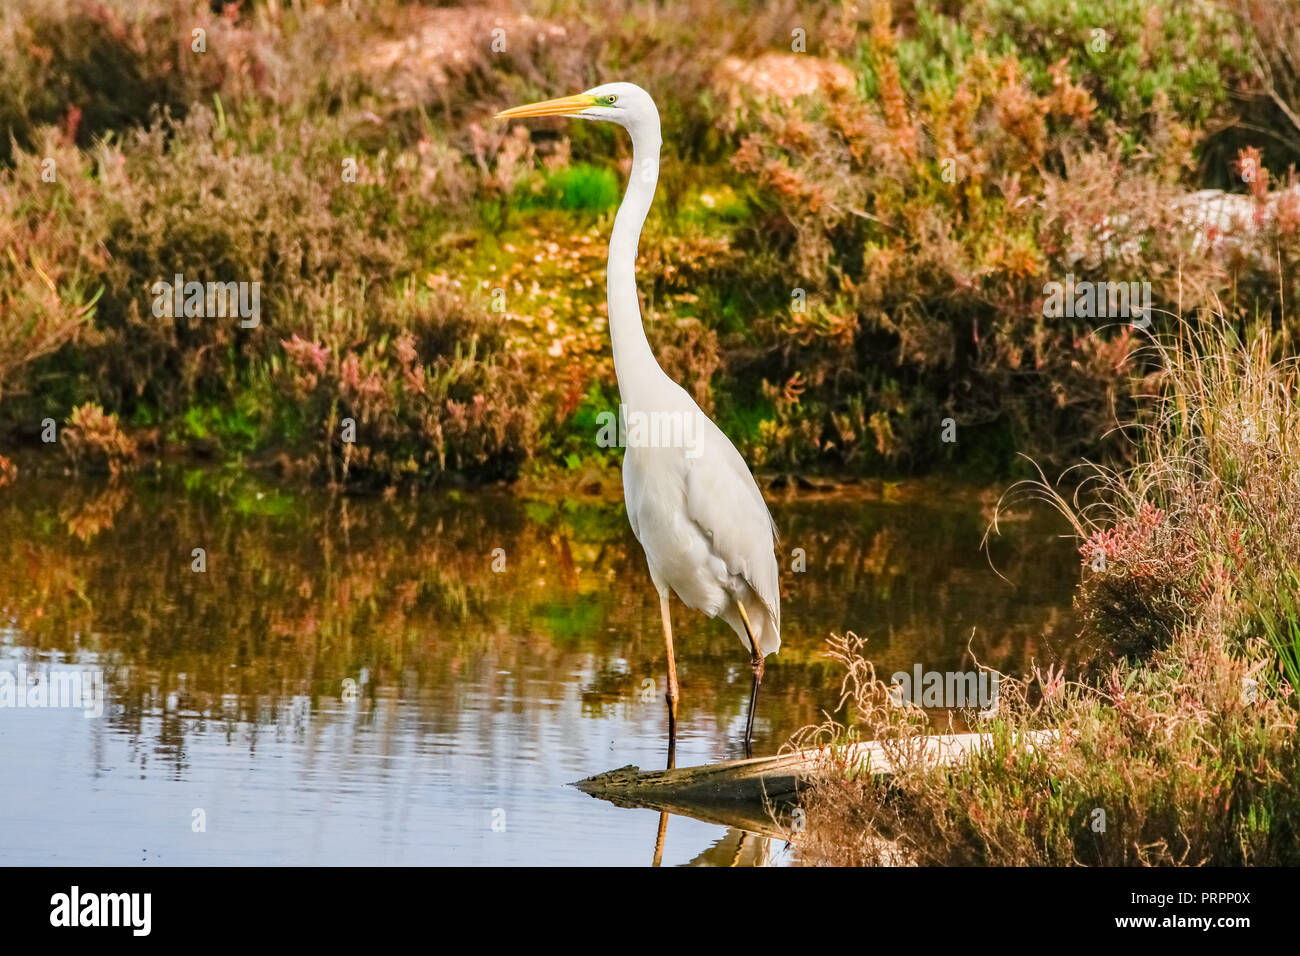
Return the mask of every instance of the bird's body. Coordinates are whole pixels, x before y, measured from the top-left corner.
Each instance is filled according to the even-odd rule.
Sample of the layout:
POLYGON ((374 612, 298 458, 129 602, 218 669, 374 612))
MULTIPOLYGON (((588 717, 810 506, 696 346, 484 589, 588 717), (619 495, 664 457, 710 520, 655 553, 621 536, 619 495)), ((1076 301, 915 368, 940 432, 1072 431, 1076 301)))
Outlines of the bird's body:
POLYGON ((634 159, 627 188, 612 229, 607 272, 607 293, 611 342, 625 423, 629 423, 623 467, 624 494, 630 525, 646 556, 651 578, 659 594, 668 654, 669 766, 673 761, 678 694, 668 596, 670 589, 687 607, 727 621, 750 651, 754 672, 746 734, 748 748, 764 657, 780 647, 780 599, 777 561, 774 553, 776 529, 757 484, 736 447, 655 360, 644 331, 636 285, 635 264, 640 234, 657 185, 661 139, 658 111, 648 93, 631 83, 610 83, 577 95, 504 111, 499 117, 564 116, 615 122, 631 134, 634 159))
POLYGON ((670 588, 687 607, 728 622, 748 650, 751 644, 735 602, 743 603, 762 657, 777 651, 780 645, 780 616, 778 570, 774 554, 775 528, 761 494, 737 449, 683 391, 682 398, 691 405, 701 422, 701 456, 692 460, 681 449, 628 447, 623 464, 624 493, 629 522, 644 551, 654 585, 661 594, 670 588))

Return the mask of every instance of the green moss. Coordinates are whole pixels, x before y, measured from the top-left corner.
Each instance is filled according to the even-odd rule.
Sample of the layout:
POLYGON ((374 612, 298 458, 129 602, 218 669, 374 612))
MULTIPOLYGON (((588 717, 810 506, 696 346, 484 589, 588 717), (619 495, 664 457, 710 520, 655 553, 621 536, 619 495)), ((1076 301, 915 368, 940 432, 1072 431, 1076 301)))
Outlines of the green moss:
POLYGON ((602 212, 615 208, 620 201, 620 187, 614 173, 608 169, 583 163, 577 163, 546 173, 536 190, 520 185, 512 199, 516 208, 541 208, 575 212, 602 212))
POLYGON ((177 428, 169 437, 175 441, 217 442, 225 451, 232 453, 244 453, 254 450, 265 433, 259 420, 263 417, 259 413, 245 407, 246 403, 240 402, 234 407, 221 407, 214 405, 194 405, 187 409, 181 417, 177 428))

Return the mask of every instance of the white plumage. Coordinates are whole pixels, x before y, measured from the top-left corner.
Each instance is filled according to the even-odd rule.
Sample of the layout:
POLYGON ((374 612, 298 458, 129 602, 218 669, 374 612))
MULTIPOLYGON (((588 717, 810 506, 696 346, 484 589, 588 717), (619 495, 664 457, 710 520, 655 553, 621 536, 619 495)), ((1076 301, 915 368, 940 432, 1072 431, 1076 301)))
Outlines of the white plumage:
POLYGON ((628 447, 623 464, 624 495, 631 529, 644 549, 653 583, 661 593, 669 587, 687 607, 727 621, 748 650, 751 645, 735 602, 743 602, 762 657, 780 648, 780 602, 778 568, 774 552, 776 528, 757 484, 733 444, 678 385, 683 414, 698 416, 698 457, 688 457, 684 449, 628 447))
POLYGON ((627 188, 611 232, 607 276, 607 292, 612 349, 625 422, 654 420, 676 424, 668 442, 662 432, 630 430, 622 469, 628 520, 646 555, 651 577, 659 593, 668 653, 669 767, 673 765, 678 694, 668 596, 669 589, 688 607, 727 621, 750 652, 754 671, 745 741, 748 750, 764 657, 780 647, 780 598, 777 561, 774 553, 776 529, 757 484, 734 445, 679 385, 665 374, 653 356, 643 329, 634 268, 641 229, 652 202, 658 177, 661 139, 658 110, 647 92, 630 83, 611 83, 571 96, 504 111, 498 117, 565 116, 614 122, 629 131, 633 146, 633 161, 627 188))

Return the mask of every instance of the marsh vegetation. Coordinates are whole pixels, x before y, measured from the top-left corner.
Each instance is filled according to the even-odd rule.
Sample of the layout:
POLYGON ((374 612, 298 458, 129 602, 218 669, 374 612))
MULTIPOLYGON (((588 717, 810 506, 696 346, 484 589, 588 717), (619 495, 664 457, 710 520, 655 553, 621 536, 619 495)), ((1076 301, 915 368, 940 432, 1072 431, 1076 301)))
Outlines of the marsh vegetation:
MULTIPOLYGON (((12 0, 0 10, 0 585, 5 655, 105 661, 117 676, 116 754, 159 753, 185 778, 187 732, 266 726, 285 700, 332 701, 342 677, 364 673, 393 700, 432 710, 407 740, 444 743, 492 708, 464 700, 461 689, 508 704, 522 726, 561 699, 588 718, 637 704, 637 681, 658 667, 653 609, 610 595, 611 581, 642 580, 614 501, 620 454, 596 443, 602 415, 618 405, 603 298, 605 242, 630 160, 625 139, 598 124, 494 124, 496 109, 625 78, 653 92, 671 136, 637 265, 648 334, 661 362, 733 439, 778 504, 785 541, 813 556, 814 575, 784 574, 792 632, 775 668, 762 741, 834 744, 865 735, 895 742, 903 769, 889 792, 849 778, 815 791, 797 851, 806 862, 881 863, 881 840, 915 863, 1296 864, 1300 840, 1295 691, 1300 674, 1300 443, 1294 359, 1300 328, 1300 13, 1290 0, 726 2, 431 5, 263 0, 12 0), (998 669, 1000 708, 983 723, 995 742, 952 774, 909 762, 905 738, 954 716, 897 705, 883 676, 917 663, 998 669), (259 321, 155 307, 159 283, 257 283, 259 321), (1049 515, 1073 543, 1012 548, 994 532, 977 570, 969 561, 988 523, 1011 536, 1049 515), (956 504, 939 519, 895 480, 918 475, 956 504), (831 482, 851 489, 827 511, 799 494, 831 482), (509 539, 510 585, 488 563, 492 538, 509 539), (1118 285, 1149 295, 1149 310, 1112 309, 1118 285), (1024 730, 1059 729, 1060 748, 1025 748, 1024 730), (185 569, 200 542, 217 560, 202 580, 185 569), (508 689, 500 678, 525 672, 541 691, 508 689)), ((718 730, 740 718, 729 681, 699 676, 734 640, 708 630, 685 658, 683 706, 718 730)), ((720 729, 696 756, 726 757, 720 729)), ((558 742, 577 724, 546 724, 558 742)))

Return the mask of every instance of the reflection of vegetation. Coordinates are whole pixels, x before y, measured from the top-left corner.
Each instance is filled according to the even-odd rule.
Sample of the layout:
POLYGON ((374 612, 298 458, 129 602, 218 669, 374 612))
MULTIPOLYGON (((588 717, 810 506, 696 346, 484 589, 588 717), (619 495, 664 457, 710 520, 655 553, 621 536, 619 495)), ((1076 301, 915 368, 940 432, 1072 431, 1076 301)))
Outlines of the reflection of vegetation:
MULTIPOLYGON (((282 495, 224 472, 186 472, 182 487, 142 479, 109 487, 27 480, 0 500, 0 606, 15 619, 21 641, 39 651, 97 655, 114 672, 113 691, 132 713, 152 693, 183 692, 186 709, 216 716, 225 694, 234 695, 241 718, 255 720, 266 701, 338 699, 344 679, 369 670, 368 695, 418 698, 435 709, 440 723, 455 720, 467 683, 484 683, 526 710, 543 705, 505 681, 567 682, 584 673, 584 705, 594 714, 609 706, 660 705, 665 661, 657 608, 640 553, 615 506, 533 501, 483 494, 385 500, 282 495), (207 573, 191 571, 192 548, 206 549, 207 573), (505 572, 492 570, 492 550, 506 550, 505 572), (640 697, 647 677, 656 684, 650 705, 640 697)), ((972 624, 980 624, 975 645, 982 659, 1011 662, 1054 651, 1044 638, 1061 628, 1059 605, 1070 584, 1071 553, 1037 531, 995 555, 1001 571, 1022 584, 1019 591, 999 582, 977 549, 982 523, 951 507, 864 505, 840 501, 777 506, 786 541, 807 549, 808 572, 785 574, 785 643, 765 682, 761 732, 777 742, 836 701, 838 681, 821 655, 820 639, 844 620, 870 620, 886 664, 943 666, 961 661, 972 624)), ((716 720, 722 729, 742 712, 744 652, 729 629, 678 608, 683 721, 716 720)))

